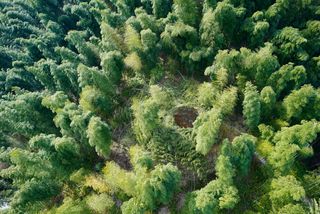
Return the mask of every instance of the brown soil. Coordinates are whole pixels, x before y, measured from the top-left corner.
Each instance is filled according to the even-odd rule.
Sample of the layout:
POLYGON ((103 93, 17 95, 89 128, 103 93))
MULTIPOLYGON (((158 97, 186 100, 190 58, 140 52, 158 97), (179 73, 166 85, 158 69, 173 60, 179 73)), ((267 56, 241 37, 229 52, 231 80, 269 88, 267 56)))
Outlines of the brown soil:
POLYGON ((179 126, 183 128, 191 128, 193 127, 193 123, 196 119, 198 115, 198 111, 195 108, 183 106, 184 107, 181 107, 177 108, 174 114, 175 123, 179 126))
POLYGON ((234 138, 242 134, 247 132, 247 130, 244 124, 244 121, 241 115, 234 114, 225 120, 221 126, 219 136, 220 140, 222 140, 226 138, 229 139, 230 142, 232 142, 234 138))
POLYGON ((132 165, 131 165, 129 156, 128 155, 128 148, 124 146, 121 144, 114 142, 111 147, 111 150, 110 159, 114 161, 122 168, 127 170, 131 170, 132 169, 132 165))
POLYGON ((2 162, 0 162, 0 169, 5 169, 9 167, 9 164, 2 162))

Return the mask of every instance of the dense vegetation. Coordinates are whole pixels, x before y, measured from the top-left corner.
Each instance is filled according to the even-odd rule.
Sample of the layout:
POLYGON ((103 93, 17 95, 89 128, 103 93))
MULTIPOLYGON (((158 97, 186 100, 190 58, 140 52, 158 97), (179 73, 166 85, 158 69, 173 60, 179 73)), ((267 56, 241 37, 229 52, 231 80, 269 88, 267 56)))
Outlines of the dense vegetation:
POLYGON ((217 213, 264 213, 299 214, 320 212, 320 78, 320 0, 0 0, 0 204, 10 204, 4 213, 43 213, 52 214, 123 213, 127 214, 164 213, 206 214, 217 213))

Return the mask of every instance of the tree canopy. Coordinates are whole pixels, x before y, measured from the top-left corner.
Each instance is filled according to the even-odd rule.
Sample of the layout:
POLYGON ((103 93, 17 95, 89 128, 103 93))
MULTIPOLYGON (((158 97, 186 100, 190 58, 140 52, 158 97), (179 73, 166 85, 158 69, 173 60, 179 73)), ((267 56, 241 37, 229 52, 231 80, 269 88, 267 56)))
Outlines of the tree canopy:
POLYGON ((78 0, 0 0, 0 213, 84 214, 121 213, 133 214, 160 213, 274 213, 319 213, 320 181, 319 171, 320 95, 320 0, 78 0))

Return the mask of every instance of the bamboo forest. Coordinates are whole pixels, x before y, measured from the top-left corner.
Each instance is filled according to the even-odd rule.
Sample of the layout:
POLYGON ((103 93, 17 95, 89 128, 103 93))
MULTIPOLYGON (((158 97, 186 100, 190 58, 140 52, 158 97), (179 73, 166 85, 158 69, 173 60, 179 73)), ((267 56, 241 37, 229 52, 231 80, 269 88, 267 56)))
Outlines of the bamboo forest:
POLYGON ((7 214, 302 214, 320 214, 320 0, 0 0, 0 213, 7 214))

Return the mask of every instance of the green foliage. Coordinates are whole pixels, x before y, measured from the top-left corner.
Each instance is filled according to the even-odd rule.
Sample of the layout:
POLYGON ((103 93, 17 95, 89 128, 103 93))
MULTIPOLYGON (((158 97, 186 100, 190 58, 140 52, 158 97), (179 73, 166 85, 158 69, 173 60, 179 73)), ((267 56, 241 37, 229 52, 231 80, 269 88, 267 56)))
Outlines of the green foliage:
POLYGON ((271 86, 267 86, 263 88, 260 93, 261 112, 262 113, 261 116, 264 121, 267 121, 274 117, 275 115, 273 111, 275 109, 276 99, 276 95, 274 91, 271 86))
POLYGON ((41 135, 33 138, 29 142, 31 147, 37 151, 31 152, 21 149, 13 149, 8 154, 10 158, 9 162, 11 165, 10 167, 1 171, 1 177, 14 179, 16 181, 14 185, 19 186, 19 190, 15 192, 14 196, 11 203, 12 209, 15 212, 25 212, 29 210, 29 203, 34 203, 41 202, 46 203, 53 197, 59 194, 61 190, 61 185, 60 181, 64 180, 70 171, 80 163, 77 159, 79 154, 75 157, 70 155, 78 151, 71 151, 66 147, 66 143, 69 142, 69 149, 71 144, 73 145, 74 141, 68 141, 68 139, 55 139, 54 135, 47 136, 45 135, 41 135))
POLYGON ((289 90, 297 89, 306 82, 306 72, 304 67, 302 66, 295 66, 291 63, 287 63, 289 64, 284 65, 277 71, 273 73, 270 77, 268 81, 268 83, 274 90, 277 95, 278 96, 282 96, 289 93, 291 91, 289 90))
POLYGON ((142 67, 142 64, 141 59, 137 53, 135 52, 133 52, 127 56, 124 60, 125 65, 129 68, 133 70, 134 72, 138 72, 141 71, 142 67))
POLYGON ((316 199, 313 199, 311 205, 309 205, 309 212, 310 214, 314 214, 319 213, 320 210, 319 203, 316 199))
POLYGON ((296 60, 301 61, 305 61, 307 60, 309 56, 305 49, 305 46, 308 40, 304 38, 299 31, 299 29, 291 27, 286 27, 282 29, 277 33, 276 33, 272 41, 273 43, 277 48, 276 52, 278 53, 281 61, 296 60))
POLYGON ((302 214, 306 213, 303 207, 304 206, 302 206, 298 204, 288 204, 286 205, 279 210, 279 213, 290 214, 302 214))
POLYGON ((306 213, 309 205, 311 214, 318 211, 318 170, 310 171, 317 163, 318 152, 317 145, 320 118, 318 92, 320 84, 320 26, 319 21, 320 5, 318 0, 219 0, 108 0, 0 0, 0 7, 0 165, 0 203, 8 201, 9 207, 4 213, 155 213, 168 209, 173 213, 306 213), (247 128, 252 135, 246 134, 247 128))
POLYGON ((261 112, 261 106, 260 97, 256 87, 251 83, 247 81, 246 86, 244 93, 243 110, 243 114, 245 118, 245 122, 249 129, 253 131, 256 130, 256 129, 260 122, 261 112))
MULTIPOLYGON (((239 200, 237 188, 233 185, 233 178, 236 172, 231 160, 232 157, 227 154, 222 153, 219 156, 216 163, 216 167, 215 167, 218 178, 208 183, 206 186, 199 190, 192 192, 186 204, 188 212, 195 212, 208 213, 217 212, 222 209, 232 209, 236 204, 239 200)), ((229 141, 225 141, 223 147, 226 148, 221 150, 225 151, 230 145, 229 141)))
POLYGON ((125 40, 124 38, 125 43, 129 50, 130 51, 136 51, 142 48, 141 39, 140 40, 140 35, 131 25, 127 25, 126 27, 125 34, 125 40))
POLYGON ((86 111, 90 111, 95 113, 99 115, 107 115, 111 112, 112 106, 112 102, 109 97, 106 97, 106 96, 103 92, 98 89, 94 87, 88 86, 86 86, 82 91, 80 96, 80 100, 79 102, 82 108, 86 111))
POLYGON ((150 154, 142 149, 140 146, 135 145, 135 146, 130 147, 130 151, 129 152, 130 156, 130 160, 132 164, 136 171, 137 171, 142 168, 149 169, 151 169, 153 165, 153 162, 151 158, 150 159, 150 154))
POLYGON ((151 86, 149 92, 150 90, 151 97, 144 102, 141 102, 137 100, 134 100, 132 108, 135 118, 133 126, 136 135, 139 142, 142 143, 146 142, 151 136, 153 130, 159 125, 160 121, 158 116, 159 110, 159 106, 163 105, 164 106, 169 105, 168 100, 168 96, 165 91, 161 90, 161 88, 157 86, 151 86))
POLYGON ((176 167, 171 164, 163 165, 163 166, 159 165, 155 166, 154 170, 151 171, 150 176, 147 182, 143 181, 138 183, 137 186, 140 190, 140 201, 144 203, 149 209, 153 210, 157 205, 162 204, 168 204, 172 199, 174 194, 179 188, 179 184, 181 177, 181 173, 176 167))
MULTIPOLYGON (((123 66, 123 61, 121 53, 118 51, 111 51, 107 53, 102 55, 101 58, 101 65, 103 69, 104 73, 108 79, 111 83, 117 84, 120 82, 122 75, 123 66)), ((105 84, 100 84, 106 86, 107 84, 103 83, 105 84)))
POLYGON ((152 0, 152 5, 153 13, 157 19, 158 18, 166 17, 171 8, 170 9, 171 4, 171 0, 152 0))
POLYGON ((306 22, 306 28, 302 31, 303 37, 307 39, 306 48, 305 48, 308 53, 314 54, 318 49, 319 51, 319 32, 320 22, 317 20, 311 20, 306 22))
POLYGON ((226 89, 221 92, 216 88, 212 86, 203 84, 199 90, 199 92, 204 92, 204 95, 199 94, 198 100, 202 101, 203 103, 207 103, 207 105, 215 103, 212 108, 212 109, 207 112, 202 113, 199 117, 195 122, 195 128, 196 138, 195 136, 196 144, 196 151, 206 156, 210 151, 213 145, 217 143, 219 135, 219 131, 225 117, 230 115, 233 111, 236 104, 237 98, 237 90, 235 87, 226 89), (212 90, 208 92, 208 88, 212 90), (217 93, 216 95, 212 93, 217 93))
POLYGON ((194 0, 189 0, 185 1, 181 0, 174 0, 174 6, 173 4, 174 10, 174 11, 179 19, 184 23, 188 25, 193 26, 197 24, 198 20, 198 9, 197 2, 194 0))
POLYGON ((197 132, 196 141, 196 151, 204 155, 208 154, 215 143, 217 143, 219 130, 222 123, 222 115, 221 111, 218 111, 214 109, 213 109, 206 113, 207 120, 198 128, 197 132))
POLYGON ((297 121, 315 119, 319 119, 319 117, 320 113, 318 112, 320 101, 319 92, 310 85, 303 85, 299 90, 295 90, 284 99, 283 104, 286 114, 285 113, 285 118, 290 121, 297 121))
POLYGON ((220 155, 217 160, 215 168, 217 177, 226 184, 228 184, 228 183, 232 184, 232 180, 235 175, 235 171, 229 157, 224 155, 220 155))
POLYGON ((101 44, 103 48, 105 51, 124 50, 124 42, 122 41, 120 36, 117 31, 108 24, 104 22, 102 22, 100 28, 101 26, 101 44))
POLYGON ((141 33, 141 42, 144 48, 147 49, 151 49, 156 48, 157 39, 157 35, 149 29, 145 29, 147 30, 142 30, 141 33))
POLYGON ((218 49, 226 47, 230 43, 232 39, 231 39, 236 30, 239 25, 238 24, 244 14, 244 8, 236 8, 231 4, 226 1, 221 1, 223 2, 218 2, 214 10, 210 9, 206 11, 206 12, 203 16, 202 21, 200 26, 201 34, 201 43, 205 46, 212 48, 218 49))
POLYGON ((59 188, 58 183, 52 180, 40 180, 32 179, 30 180, 25 182, 24 184, 15 195, 11 204, 14 210, 18 212, 29 211, 22 208, 28 204, 26 203, 30 203, 38 201, 42 201, 50 199, 50 197, 57 195, 59 191, 59 188))
POLYGON ((199 190, 192 192, 189 196, 185 205, 184 212, 189 213, 207 213, 218 212, 224 209, 233 209, 239 201, 238 190, 234 184, 234 179, 236 176, 247 175, 251 161, 253 157, 254 149, 254 145, 256 140, 252 135, 244 134, 235 138, 232 143, 225 139, 221 148, 221 152, 216 161, 215 169, 217 177, 216 179, 208 183, 206 186, 199 190))
POLYGON ((89 208, 84 201, 78 200, 80 199, 74 200, 70 198, 65 198, 62 205, 56 209, 52 211, 51 212, 51 213, 56 214, 64 214, 71 213, 69 214, 84 213, 90 213, 90 209, 89 208))
POLYGON ((74 45, 77 50, 79 53, 81 58, 83 58, 85 62, 85 64, 92 66, 99 64, 100 59, 99 56, 98 47, 97 47, 93 44, 89 42, 86 42, 85 40, 87 36, 87 32, 85 31, 69 31, 65 38, 65 40, 74 45))
POLYGON ((88 159, 93 158, 92 151, 93 151, 90 146, 88 140, 86 132, 88 127, 89 121, 92 116, 92 112, 83 112, 82 109, 67 99, 66 95, 60 92, 58 92, 55 94, 44 98, 42 104, 51 109, 56 114, 53 120, 57 128, 59 128, 62 135, 70 137, 77 139, 77 141, 81 142, 81 151, 85 154, 88 159))
POLYGON ((233 208, 238 201, 238 193, 237 189, 233 186, 230 186, 223 183, 219 180, 215 180, 210 182, 207 186, 196 192, 195 191, 196 196, 195 201, 196 210, 199 212, 203 213, 207 213, 218 212, 219 209, 229 209, 233 208))
POLYGON ((68 162, 74 163, 76 162, 75 160, 80 157, 80 147, 73 138, 70 138, 64 137, 62 138, 56 138, 53 142, 55 149, 62 160, 68 162))
MULTIPOLYGON (((287 176, 281 177, 272 180, 271 184, 270 199, 274 208, 276 209, 282 207, 282 209, 285 210, 283 207, 288 205, 288 204, 301 201, 304 196, 305 196, 305 192, 299 181, 296 180, 294 176, 289 175, 287 176)), ((292 204, 290 208, 294 210, 299 208, 296 207, 292 207, 292 204)), ((301 206, 300 209, 301 211, 301 206)))
POLYGON ((307 197, 310 198, 319 198, 320 193, 319 188, 320 190, 319 182, 320 184, 320 176, 317 174, 318 170, 317 168, 316 170, 310 171, 306 173, 303 177, 303 185, 306 192, 307 197))
POLYGON ((51 73, 51 67, 50 65, 54 63, 42 60, 39 60, 34 66, 30 66, 27 70, 32 73, 33 73, 36 79, 47 89, 51 91, 55 91, 55 84, 54 79, 58 80, 59 76, 57 76, 54 78, 51 73))
POLYGON ((148 14, 147 11, 140 7, 135 9, 135 14, 137 18, 137 20, 141 26, 143 30, 149 29, 153 31, 154 32, 159 32, 159 24, 154 16, 148 14))
POLYGON ((123 213, 139 213, 153 210, 162 204, 168 204, 172 198, 174 193, 178 190, 181 177, 181 173, 176 167, 171 164, 163 165, 158 165, 151 171, 142 170, 138 169, 143 166, 136 165, 135 172, 128 172, 125 170, 119 168, 119 166, 112 162, 109 162, 104 169, 104 173, 107 179, 117 188, 124 190, 127 195, 133 197, 124 203, 121 207, 123 213))
POLYGON ((244 89, 246 81, 250 81, 254 83, 258 88, 263 88, 272 73, 278 69, 279 63, 276 57, 273 53, 271 43, 266 43, 264 47, 261 47, 256 53, 247 48, 240 48, 240 51, 234 50, 235 49, 227 50, 220 50, 215 57, 213 65, 210 69, 205 71, 205 75, 210 75, 212 78, 216 74, 222 69, 226 69, 229 77, 228 78, 232 80, 237 79, 236 82, 238 86, 242 89, 244 89))
POLYGON ((213 10, 210 9, 204 14, 202 19, 200 28, 201 34, 201 43, 206 46, 214 48, 223 47, 224 47, 226 42, 222 33, 220 29, 218 28, 220 27, 218 22, 216 22, 216 16, 213 10))
POLYGON ((238 91, 236 87, 231 87, 222 91, 219 98, 214 106, 214 108, 220 108, 221 110, 222 115, 225 117, 231 115, 234 111, 236 104, 238 100, 238 91))
MULTIPOLYGON (((161 42, 164 49, 168 50, 168 51, 178 55, 181 59, 181 62, 186 64, 190 67, 186 67, 187 71, 191 73, 195 72, 192 70, 195 66, 193 63, 195 60, 196 62, 200 60, 200 57, 192 57, 192 51, 191 53, 192 48, 197 42, 198 37, 196 29, 182 22, 174 22, 176 23, 166 25, 165 28, 164 32, 161 33, 161 42)), ((175 59, 178 56, 174 55, 175 59)))
POLYGON ((217 91, 213 84, 209 83, 204 83, 200 85, 198 89, 198 101, 200 104, 201 105, 206 107, 207 108, 213 107, 212 106, 217 96, 217 91))
POLYGON ((123 191, 128 195, 134 195, 136 191, 136 178, 133 172, 128 172, 120 168, 116 163, 112 162, 108 162, 104 168, 103 167, 103 172, 105 176, 109 181, 111 186, 115 188, 119 188, 123 191))
POLYGON ((248 39, 250 46, 254 47, 258 45, 261 45, 266 38, 269 30, 270 29, 270 25, 268 21, 266 20, 262 11, 256 11, 256 12, 252 14, 252 16, 247 18, 244 22, 243 29, 241 29, 249 35, 248 39))
POLYGON ((78 69, 77 67, 79 86, 84 89, 87 86, 93 86, 97 88, 105 94, 105 96, 110 96, 114 94, 114 89, 111 80, 114 80, 113 77, 118 78, 116 73, 114 77, 111 72, 110 74, 109 69, 113 68, 113 71, 117 71, 115 67, 108 68, 107 65, 111 64, 112 65, 113 65, 113 61, 109 62, 111 61, 105 60, 103 58, 103 63, 105 63, 106 67, 104 67, 106 74, 103 73, 97 69, 88 67, 82 64, 79 64, 78 69))
POLYGON ((227 50, 219 50, 216 56, 214 61, 213 66, 209 67, 205 70, 205 75, 210 75, 208 76, 214 77, 215 73, 217 73, 217 71, 223 68, 227 70, 229 75, 234 75, 236 71, 237 67, 236 62, 233 60, 236 59, 239 57, 239 52, 233 49, 229 51, 227 50))
POLYGON ((313 153, 312 146, 311 148, 309 144, 313 142, 316 138, 320 130, 318 122, 312 121, 307 122, 303 122, 301 125, 297 125, 289 127, 283 128, 274 135, 273 142, 275 143, 275 147, 269 157, 269 162, 275 169, 277 174, 284 174, 291 170, 293 165, 295 162, 298 153, 304 157, 311 156, 313 153))
MULTIPOLYGON (((244 63, 244 67, 245 69, 248 64, 250 69, 250 71, 248 68, 248 72, 250 72, 250 76, 254 76, 254 80, 256 84, 259 88, 262 88, 267 83, 265 83, 268 79, 271 74, 279 67, 279 63, 276 56, 274 55, 272 47, 270 44, 265 44, 265 46, 259 49, 259 50, 256 54, 254 53, 248 54, 248 55, 245 59, 244 63), (251 64, 252 61, 256 62, 256 64, 251 64)), ((245 57, 245 52, 243 54, 245 57)))
POLYGON ((259 131, 261 135, 260 135, 262 139, 269 140, 271 140, 274 135, 274 130, 272 126, 269 126, 264 124, 260 124, 258 127, 259 131))
POLYGON ((255 137, 252 136, 247 134, 242 134, 234 139, 232 142, 232 146, 233 160, 235 166, 238 170, 240 175, 247 175, 249 170, 250 165, 255 151, 255 145, 256 141, 255 137))
POLYGON ((133 129, 134 133, 138 142, 146 147, 150 152, 150 154, 154 161, 165 164, 171 162, 179 163, 190 170, 194 171, 200 179, 204 179, 204 177, 207 173, 207 167, 205 158, 197 153, 189 134, 181 133, 180 131, 170 127, 172 122, 172 117, 171 113, 174 113, 170 109, 174 108, 175 103, 173 101, 170 93, 157 86, 151 86, 149 90, 152 97, 142 100, 134 100, 132 107, 135 119, 134 118, 133 129))
POLYGON ((94 194, 87 197, 86 198, 87 203, 88 207, 98 213, 101 213, 112 212, 112 210, 115 205, 115 204, 111 197, 107 194, 94 194))
POLYGON ((92 117, 89 122, 87 132, 88 137, 90 145, 95 147, 96 152, 106 158, 109 156, 110 152, 110 146, 112 142, 111 139, 111 134, 109 126, 105 123, 98 117, 92 117))
POLYGON ((68 98, 63 92, 59 91, 54 94, 50 96, 47 96, 42 99, 42 105, 50 109, 52 110, 50 111, 56 112, 60 109, 61 109, 69 102, 68 98))
POLYGON ((0 100, 0 113, 1 117, 0 126, 0 133, 5 136, 18 135, 28 138, 32 136, 43 132, 52 133, 56 133, 56 130, 52 123, 53 115, 46 109, 41 106, 41 101, 43 94, 35 92, 29 92, 25 93, 16 95, 9 95, 0 100), (29 119, 32 118, 32 120, 29 119))

